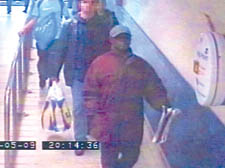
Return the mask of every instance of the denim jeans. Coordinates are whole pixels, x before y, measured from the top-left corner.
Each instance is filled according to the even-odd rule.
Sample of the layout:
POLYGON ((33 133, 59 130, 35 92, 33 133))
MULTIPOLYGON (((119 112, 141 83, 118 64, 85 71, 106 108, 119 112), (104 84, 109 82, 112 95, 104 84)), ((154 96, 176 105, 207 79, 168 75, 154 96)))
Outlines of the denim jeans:
POLYGON ((84 100, 83 96, 82 95, 83 86, 83 82, 77 81, 79 80, 74 80, 71 88, 73 103, 73 108, 74 126, 75 140, 79 141, 83 141, 87 140, 86 135, 87 137, 87 116, 85 112, 83 104, 84 100))

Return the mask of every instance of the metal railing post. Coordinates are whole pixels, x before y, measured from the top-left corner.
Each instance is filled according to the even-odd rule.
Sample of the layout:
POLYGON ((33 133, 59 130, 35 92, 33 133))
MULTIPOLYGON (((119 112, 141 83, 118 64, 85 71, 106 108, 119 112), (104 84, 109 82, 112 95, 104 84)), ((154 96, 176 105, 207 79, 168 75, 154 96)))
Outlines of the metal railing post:
MULTIPOLYGON (((4 105, 5 118, 4 123, 4 137, 5 141, 9 141, 10 139, 10 115, 11 105, 10 101, 11 103, 10 97, 11 99, 11 90, 8 90, 5 95, 4 100, 5 104, 4 105)), ((4 153, 4 158, 5 168, 9 168, 9 164, 8 164, 10 161, 10 155, 8 150, 5 150, 4 153)))
POLYGON ((18 74, 17 72, 18 76, 18 89, 21 90, 23 89, 23 63, 22 65, 23 59, 22 55, 23 55, 21 48, 19 48, 18 55, 18 74))
MULTIPOLYGON (((17 140, 17 132, 18 114, 23 111, 22 110, 22 106, 24 101, 24 95, 26 88, 26 80, 28 73, 28 60, 24 60, 26 59, 24 52, 23 39, 20 39, 19 42, 17 52, 12 62, 10 72, 5 90, 4 97, 4 140, 7 141, 13 140, 17 140)), ((13 166, 13 162, 15 158, 15 151, 13 152, 9 150, 5 150, 4 154, 5 168, 12 168, 13 166)))

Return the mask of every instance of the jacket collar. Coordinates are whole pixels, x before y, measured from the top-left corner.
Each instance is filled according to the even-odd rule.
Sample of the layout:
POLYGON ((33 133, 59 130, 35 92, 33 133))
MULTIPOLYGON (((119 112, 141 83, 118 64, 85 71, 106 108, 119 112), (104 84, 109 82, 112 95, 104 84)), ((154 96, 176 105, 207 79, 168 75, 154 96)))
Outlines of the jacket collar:
POLYGON ((127 58, 133 57, 131 56, 135 56, 134 55, 131 48, 129 48, 127 52, 124 54, 120 53, 122 54, 119 54, 112 50, 111 51, 112 54, 123 57, 124 57, 126 54, 127 58))
POLYGON ((84 19, 81 17, 80 16, 80 12, 78 12, 74 15, 74 19, 75 19, 79 22, 83 23, 87 23, 88 22, 96 19, 97 15, 97 14, 88 20, 84 19))

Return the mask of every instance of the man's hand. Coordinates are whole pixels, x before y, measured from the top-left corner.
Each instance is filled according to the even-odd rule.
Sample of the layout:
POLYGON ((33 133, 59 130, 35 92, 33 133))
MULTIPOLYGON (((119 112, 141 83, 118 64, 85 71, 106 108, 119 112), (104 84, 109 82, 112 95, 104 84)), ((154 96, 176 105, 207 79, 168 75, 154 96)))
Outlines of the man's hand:
POLYGON ((32 19, 26 24, 22 30, 18 32, 18 34, 20 37, 25 35, 31 31, 32 31, 32 30, 35 25, 37 21, 37 19, 35 18, 33 19, 32 19))
POLYGON ((18 34, 20 37, 24 36, 26 34, 26 30, 24 29, 20 31, 19 30, 18 34))

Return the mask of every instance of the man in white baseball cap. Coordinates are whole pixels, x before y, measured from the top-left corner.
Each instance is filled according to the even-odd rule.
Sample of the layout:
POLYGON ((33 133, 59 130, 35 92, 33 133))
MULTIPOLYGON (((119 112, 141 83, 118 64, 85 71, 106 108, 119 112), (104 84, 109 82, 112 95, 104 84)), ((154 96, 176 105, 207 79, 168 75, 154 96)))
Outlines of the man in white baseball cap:
POLYGON ((114 38, 120 34, 124 33, 127 34, 131 35, 131 33, 128 27, 121 25, 117 25, 113 27, 110 32, 110 37, 114 38))
POLYGON ((128 27, 121 25, 116 25, 111 29, 110 34, 111 50, 117 53, 124 53, 124 55, 124 56, 128 56, 125 53, 129 53, 130 49, 131 37, 131 33, 128 27))
POLYGON ((89 127, 89 134, 101 142, 101 158, 102 168, 132 168, 137 161, 140 153, 140 148, 143 136, 144 114, 143 105, 144 99, 155 109, 159 111, 161 110, 162 105, 170 106, 167 96, 166 89, 152 67, 144 60, 140 57, 133 54, 130 47, 131 39, 131 33, 128 27, 117 25, 110 32, 111 51, 108 52, 96 58, 92 63, 87 72, 85 77, 83 94, 84 96, 84 102, 87 112, 89 127))

